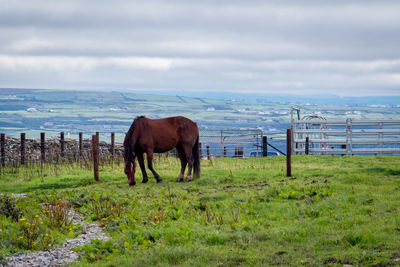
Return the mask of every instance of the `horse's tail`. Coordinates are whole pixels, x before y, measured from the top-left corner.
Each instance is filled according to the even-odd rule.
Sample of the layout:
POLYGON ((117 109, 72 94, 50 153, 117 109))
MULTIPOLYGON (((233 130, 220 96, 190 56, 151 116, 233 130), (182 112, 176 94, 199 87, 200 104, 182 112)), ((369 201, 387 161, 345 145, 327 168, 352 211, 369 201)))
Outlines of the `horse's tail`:
POLYGON ((194 146, 192 149, 192 153, 194 161, 193 164, 193 176, 198 178, 199 176, 200 178, 200 159, 199 142, 199 136, 198 136, 194 146))

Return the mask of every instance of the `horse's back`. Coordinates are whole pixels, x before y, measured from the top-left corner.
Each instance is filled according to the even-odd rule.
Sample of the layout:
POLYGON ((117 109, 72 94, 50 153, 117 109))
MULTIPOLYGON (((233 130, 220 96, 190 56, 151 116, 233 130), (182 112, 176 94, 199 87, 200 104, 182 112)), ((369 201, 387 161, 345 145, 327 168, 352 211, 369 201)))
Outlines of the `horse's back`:
POLYGON ((198 135, 198 128, 196 123, 185 117, 181 116, 171 117, 159 119, 150 119, 146 118, 146 125, 148 136, 152 136, 155 151, 160 152, 168 151, 174 147, 179 143, 184 143, 189 145, 193 145, 197 139, 198 135))
POLYGON ((175 116, 177 117, 173 117, 165 118, 165 119, 170 126, 174 129, 179 137, 180 141, 184 141, 188 140, 197 139, 198 135, 198 128, 196 123, 189 119, 185 117, 181 116, 175 116))
POLYGON ((159 119, 146 119, 148 120, 150 125, 154 128, 166 129, 166 130, 170 129, 175 130, 190 131, 197 130, 198 132, 197 124, 191 120, 185 117, 181 116, 177 116, 175 117, 171 117, 159 119))
POLYGON ((179 125, 178 129, 178 133, 183 141, 187 141, 191 143, 192 143, 193 140, 195 142, 199 134, 198 128, 196 123, 189 119, 185 117, 177 117, 178 125, 179 125))

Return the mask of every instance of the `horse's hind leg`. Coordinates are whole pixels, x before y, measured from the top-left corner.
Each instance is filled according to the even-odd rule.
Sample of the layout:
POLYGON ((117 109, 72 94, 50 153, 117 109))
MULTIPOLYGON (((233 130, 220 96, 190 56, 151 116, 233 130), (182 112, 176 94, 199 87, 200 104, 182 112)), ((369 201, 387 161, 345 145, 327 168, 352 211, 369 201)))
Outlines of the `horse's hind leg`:
POLYGON ((192 149, 189 147, 191 146, 183 145, 184 153, 183 157, 184 156, 188 165, 187 177, 186 177, 185 181, 188 182, 191 180, 191 175, 193 166, 193 162, 192 149))
POLYGON ((177 182, 183 182, 184 174, 186 168, 187 162, 185 154, 183 149, 180 145, 179 147, 178 145, 177 150, 181 163, 181 170, 179 175, 177 179, 177 182))
POLYGON ((147 154, 148 166, 149 169, 153 174, 157 182, 157 183, 161 183, 162 181, 162 180, 155 170, 154 170, 152 162, 153 160, 153 153, 151 150, 149 153, 149 151, 145 154, 147 154))
POLYGON ((141 168, 141 170, 143 178, 142 183, 146 183, 148 182, 148 178, 145 168, 144 159, 144 155, 139 153, 138 152, 137 156, 140 168, 141 168))

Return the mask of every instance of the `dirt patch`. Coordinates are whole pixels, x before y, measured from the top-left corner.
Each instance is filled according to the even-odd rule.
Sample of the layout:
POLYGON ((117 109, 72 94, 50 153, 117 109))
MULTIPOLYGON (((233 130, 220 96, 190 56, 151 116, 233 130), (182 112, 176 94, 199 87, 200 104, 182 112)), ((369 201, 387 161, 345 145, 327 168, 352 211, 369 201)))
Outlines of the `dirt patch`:
POLYGON ((331 264, 340 264, 348 266, 352 265, 352 264, 346 261, 342 261, 338 259, 336 259, 332 257, 333 258, 329 258, 324 261, 325 266, 326 265, 331 264))

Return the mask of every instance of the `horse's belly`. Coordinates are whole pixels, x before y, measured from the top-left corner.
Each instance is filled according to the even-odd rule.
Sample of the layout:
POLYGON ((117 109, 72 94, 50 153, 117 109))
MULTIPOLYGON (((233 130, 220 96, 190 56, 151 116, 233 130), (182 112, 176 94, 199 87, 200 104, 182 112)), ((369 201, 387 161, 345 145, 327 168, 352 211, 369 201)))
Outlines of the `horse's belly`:
POLYGON ((167 148, 155 148, 154 151, 154 153, 164 153, 169 151, 173 148, 165 149, 167 148))
POLYGON ((160 138, 157 138, 159 139, 154 140, 154 152, 157 153, 163 153, 171 150, 177 146, 178 142, 178 140, 174 138, 169 140, 165 139, 162 141, 164 139, 160 138))

